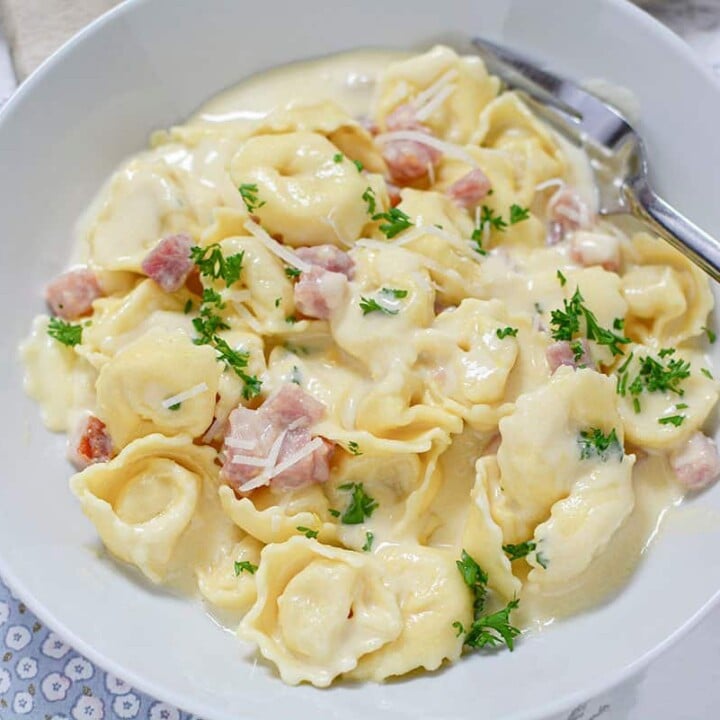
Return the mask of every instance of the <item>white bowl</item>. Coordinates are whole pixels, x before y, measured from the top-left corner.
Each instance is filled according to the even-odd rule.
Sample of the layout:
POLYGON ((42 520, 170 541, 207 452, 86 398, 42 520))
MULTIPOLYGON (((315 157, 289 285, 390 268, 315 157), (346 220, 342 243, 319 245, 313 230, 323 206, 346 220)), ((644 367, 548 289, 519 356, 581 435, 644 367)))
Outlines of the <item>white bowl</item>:
POLYGON ((626 678, 672 641, 709 608, 720 587, 719 541, 720 486, 688 503, 688 520, 661 534, 624 591, 605 605, 522 641, 515 653, 468 657, 452 669, 385 685, 343 686, 324 691, 286 687, 262 663, 255 666, 235 637, 214 625, 196 604, 143 584, 100 552, 94 531, 68 490, 63 438, 50 435, 40 424, 37 408, 22 393, 22 371, 14 350, 41 306, 41 287, 67 263, 74 222, 106 176, 122 158, 144 147, 150 130, 182 120, 204 100, 251 73, 281 63, 360 46, 423 48, 437 41, 477 32, 526 51, 577 78, 602 77, 633 89, 642 104, 642 128, 658 187, 673 204, 720 237, 720 145, 717 141, 720 91, 679 40, 632 6, 617 0, 469 0, 370 2, 271 0, 253 4, 224 0, 138 0, 118 8, 75 38, 28 80, 0 115, 0 216, 4 393, 0 442, 0 572, 43 621, 96 662, 144 690, 210 720, 249 718, 475 718, 540 718, 558 712, 626 678))

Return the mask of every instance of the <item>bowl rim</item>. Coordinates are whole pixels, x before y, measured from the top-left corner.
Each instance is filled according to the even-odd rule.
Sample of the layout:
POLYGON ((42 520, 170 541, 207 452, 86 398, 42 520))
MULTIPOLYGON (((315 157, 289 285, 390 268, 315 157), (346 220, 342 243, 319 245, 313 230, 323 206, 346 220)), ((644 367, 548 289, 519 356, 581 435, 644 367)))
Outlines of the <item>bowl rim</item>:
MULTIPOLYGON (((16 598, 21 600, 40 620, 49 632, 53 632, 105 672, 113 673, 153 699, 169 703, 186 712, 213 720, 201 705, 169 688, 159 688, 135 671, 104 655, 81 637, 72 631, 29 591, 24 582, 12 571, 0 552, 0 578, 16 598)), ((720 587, 716 592, 690 617, 650 650, 595 682, 590 683, 539 708, 513 713, 502 720, 545 720, 568 711, 600 696, 634 678, 654 660, 700 623, 720 602, 720 587)), ((122 0, 120 4, 100 15, 62 44, 25 78, 0 110, 0 133, 4 121, 45 76, 72 51, 105 26, 143 7, 163 0, 122 0)), ((685 40, 630 0, 599 0, 621 14, 633 19, 659 38, 663 43, 673 48, 694 71, 699 73, 720 91, 720 77, 708 66, 685 40)), ((253 720, 249 715, 237 714, 238 720, 253 720)))

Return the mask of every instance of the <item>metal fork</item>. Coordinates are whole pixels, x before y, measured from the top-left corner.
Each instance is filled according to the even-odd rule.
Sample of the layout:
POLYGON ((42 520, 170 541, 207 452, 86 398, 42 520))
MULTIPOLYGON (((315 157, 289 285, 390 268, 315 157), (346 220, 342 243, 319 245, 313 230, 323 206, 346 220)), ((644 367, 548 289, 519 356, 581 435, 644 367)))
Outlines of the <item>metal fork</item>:
POLYGON ((720 244, 661 198, 653 190, 649 177, 647 158, 643 142, 629 122, 615 109, 569 80, 549 72, 524 55, 481 38, 474 38, 472 42, 492 73, 521 94, 544 119, 586 149, 597 165, 604 166, 604 173, 615 181, 601 183, 600 215, 630 214, 649 225, 651 229, 699 266, 716 281, 720 281, 720 244))

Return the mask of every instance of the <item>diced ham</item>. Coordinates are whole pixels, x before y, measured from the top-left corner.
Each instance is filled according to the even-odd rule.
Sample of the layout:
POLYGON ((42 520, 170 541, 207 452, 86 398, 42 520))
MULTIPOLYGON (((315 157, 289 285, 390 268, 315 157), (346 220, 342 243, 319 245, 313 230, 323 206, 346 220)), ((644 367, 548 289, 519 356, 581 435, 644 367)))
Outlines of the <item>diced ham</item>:
POLYGON ((105 424, 94 415, 88 414, 81 419, 73 434, 68 440, 67 454, 70 461, 79 471, 92 464, 107 461, 112 457, 113 451, 112 441, 107 431, 105 424))
POLYGON ((166 292, 175 292, 183 286, 194 264, 190 258, 190 250, 193 244, 192 239, 184 233, 163 238, 146 256, 141 266, 144 273, 151 278, 166 292))
POLYGON ((469 209, 473 207, 483 200, 491 188, 491 183, 489 179, 481 169, 477 168, 470 171, 447 188, 447 194, 455 203, 464 208, 469 209))
POLYGON ((92 302, 103 295, 95 274, 87 268, 79 268, 65 273, 59 276, 48 285, 45 293, 46 301, 53 314, 67 320, 75 319, 90 314, 92 310, 92 302))
POLYGON ((393 140, 383 145, 383 157, 390 173, 390 178, 393 183, 402 186, 412 183, 428 175, 431 170, 441 159, 442 153, 436 149, 415 140, 393 140))
POLYGON ((682 485, 691 490, 700 490, 714 483, 720 475, 720 458, 716 444, 713 440, 700 432, 695 432, 681 448, 672 453, 670 457, 670 463, 678 480, 682 485))
POLYGON ((294 287, 294 301, 297 309, 303 316, 319 319, 328 319, 333 311, 341 306, 345 300, 347 295, 348 281, 346 275, 336 272, 327 271, 314 264, 308 272, 303 272, 294 287))
POLYGON ((617 237, 607 234, 583 231, 577 231, 573 234, 570 244, 570 258, 585 267, 596 266, 601 266, 606 270, 616 272, 620 269, 620 243, 617 237))
POLYGON ((354 274, 354 262, 349 254, 333 245, 326 244, 317 246, 305 247, 299 247, 295 251, 299 258, 308 263, 332 272, 344 274, 348 279, 352 279, 354 274))
POLYGON ((591 211, 574 188, 568 187, 563 187, 552 196, 547 207, 548 218, 551 223, 559 223, 563 233, 589 227, 592 223, 591 211))
POLYGON ((546 351, 546 358, 552 374, 561 366, 570 366, 574 368, 583 367, 594 367, 588 342, 585 339, 573 341, 558 341, 551 344, 546 351), (582 348, 582 355, 576 359, 572 346, 579 343, 582 348))
POLYGON ((396 185, 386 180, 386 187, 388 194, 389 199, 392 207, 397 207, 400 203, 402 199, 400 192, 400 188, 396 185))
POLYGON ((313 440, 310 428, 325 415, 325 406, 294 384, 289 382, 281 387, 256 411, 240 406, 229 415, 230 428, 224 443, 225 460, 221 474, 223 479, 238 492, 242 493, 244 484, 258 479, 257 486, 268 485, 280 489, 299 488, 318 482, 325 482, 329 475, 329 463, 333 444, 323 440, 318 447, 273 477, 273 469, 294 457, 313 440))
POLYGON ((546 239, 546 245, 553 246, 561 242, 565 239, 565 230, 562 224, 557 221, 552 221, 548 223, 546 239))

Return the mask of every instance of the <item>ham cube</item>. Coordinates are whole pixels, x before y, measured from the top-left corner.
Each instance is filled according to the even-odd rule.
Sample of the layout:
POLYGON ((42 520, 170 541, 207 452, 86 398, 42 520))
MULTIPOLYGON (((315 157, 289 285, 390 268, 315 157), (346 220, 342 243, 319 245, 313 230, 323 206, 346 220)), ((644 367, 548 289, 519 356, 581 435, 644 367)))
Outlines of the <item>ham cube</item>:
POLYGON ((163 238, 147 255, 142 262, 142 269, 145 274, 152 279, 166 292, 175 292, 183 286, 194 265, 190 257, 190 250, 193 245, 192 239, 184 233, 163 238))
POLYGON ((475 206, 486 197, 491 188, 491 182, 481 169, 475 168, 460 178, 447 188, 447 194, 458 206, 469 209, 475 206))
POLYGON ((672 453, 670 457, 670 463, 679 482, 689 490, 698 491, 715 483, 720 475, 720 458, 716 444, 713 440, 700 432, 695 432, 682 447, 672 453))
POLYGON ((558 341, 551 344, 546 351, 546 357, 551 373, 554 373, 560 366, 570 366, 576 369, 580 367, 585 367, 594 368, 595 366, 590 353, 590 348, 586 339, 572 341, 558 341), (583 351, 577 358, 574 348, 576 346, 583 351))
POLYGON ((113 445, 104 423, 92 414, 88 414, 80 420, 73 434, 68 440, 68 459, 79 471, 94 463, 105 462, 111 459, 113 452, 113 445))
POLYGON ((59 276, 48 285, 45 293, 46 301, 53 314, 67 320, 72 320, 88 315, 92 312, 92 302, 103 295, 95 274, 87 268, 80 268, 66 272, 59 276))

